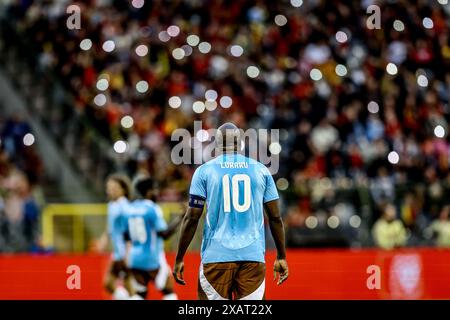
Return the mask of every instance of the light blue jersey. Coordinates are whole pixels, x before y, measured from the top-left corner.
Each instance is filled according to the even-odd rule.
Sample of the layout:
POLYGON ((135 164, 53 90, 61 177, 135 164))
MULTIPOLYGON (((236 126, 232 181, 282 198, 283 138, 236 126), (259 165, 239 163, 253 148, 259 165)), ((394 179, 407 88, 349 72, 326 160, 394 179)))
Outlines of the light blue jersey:
POLYGON ((110 237, 112 243, 113 251, 113 260, 116 261, 125 259, 125 247, 124 233, 126 230, 126 223, 124 215, 124 211, 127 206, 129 202, 124 196, 114 201, 109 202, 107 210, 108 216, 108 233, 110 237))
MULTIPOLYGON (((165 222, 164 216, 163 212, 161 208, 157 203, 153 202, 154 203, 156 212, 159 218, 163 220, 165 222)), ((160 251, 160 253, 164 253, 164 239, 160 237, 157 237, 157 245, 160 251)))
POLYGON ((129 267, 132 268, 146 271, 158 269, 159 267, 159 259, 162 248, 161 241, 157 235, 158 232, 163 231, 167 229, 167 225, 163 218, 157 212, 158 209, 152 201, 139 199, 130 203, 126 211, 128 224, 128 229, 132 245, 129 256, 128 263, 129 267))
POLYGON ((205 198, 207 207, 201 253, 202 263, 209 263, 239 261, 249 261, 264 262, 265 248, 264 217, 263 204, 279 198, 274 181, 268 169, 262 164, 242 154, 223 154, 198 167, 193 176, 189 194, 205 198))

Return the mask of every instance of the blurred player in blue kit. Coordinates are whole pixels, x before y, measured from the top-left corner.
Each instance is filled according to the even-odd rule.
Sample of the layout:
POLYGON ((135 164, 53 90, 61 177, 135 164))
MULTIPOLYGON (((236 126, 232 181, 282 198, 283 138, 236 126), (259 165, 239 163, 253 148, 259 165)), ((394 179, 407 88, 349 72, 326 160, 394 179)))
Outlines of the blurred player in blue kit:
POLYGON ((271 232, 277 249, 277 258, 274 264, 274 278, 279 275, 278 284, 283 283, 288 277, 288 268, 286 259, 284 227, 280 214, 278 193, 273 179, 267 167, 260 163, 239 153, 242 140, 242 133, 233 123, 225 123, 219 128, 215 137, 216 145, 220 155, 197 168, 191 181, 189 207, 183 219, 177 255, 173 273, 177 283, 184 285, 183 273, 184 269, 183 258, 196 230, 199 221, 206 203, 206 213, 201 252, 201 263, 199 273, 198 298, 202 300, 214 300, 237 299, 260 300, 265 298, 265 252, 264 209, 267 214, 271 232))
POLYGON ((165 258, 163 243, 163 239, 168 239, 176 230, 181 221, 181 217, 177 218, 168 226, 164 220, 161 208, 151 199, 154 199, 154 182, 150 177, 136 181, 135 188, 140 197, 132 202, 129 203, 126 209, 127 233, 131 246, 128 255, 128 266, 135 281, 133 299, 141 298, 145 299, 147 295, 147 289, 149 282, 154 281, 157 289, 161 291, 165 300, 176 300, 177 296, 173 290, 173 281, 170 276, 170 269, 165 258))
POLYGON ((130 182, 127 177, 119 174, 115 174, 108 177, 106 181, 106 191, 109 201, 107 209, 107 229, 102 236, 100 240, 100 251, 104 251, 110 242, 113 250, 112 256, 112 260, 104 281, 104 287, 116 300, 128 299, 131 288, 129 273, 126 263, 126 245, 124 235, 126 228, 126 222, 124 218, 124 212, 129 203, 130 191, 130 182), (119 281, 123 282, 123 285, 120 285, 119 281))

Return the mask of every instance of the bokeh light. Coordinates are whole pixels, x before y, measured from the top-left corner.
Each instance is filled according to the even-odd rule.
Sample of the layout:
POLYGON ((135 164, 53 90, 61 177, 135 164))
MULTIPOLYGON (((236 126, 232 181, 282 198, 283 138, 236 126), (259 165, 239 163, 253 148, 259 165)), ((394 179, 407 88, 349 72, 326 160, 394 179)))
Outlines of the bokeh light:
POLYGON ((289 185, 289 183, 287 179, 282 177, 283 178, 279 178, 276 182, 276 185, 279 190, 284 191, 288 189, 289 185))
POLYGON ((244 51, 243 48, 239 45, 232 45, 230 48, 230 52, 232 56, 237 57, 243 56, 242 55, 244 51))
POLYGON ((290 2, 292 6, 297 8, 301 6, 302 6, 303 2, 303 0, 290 0, 290 2))
POLYGON ((211 50, 211 44, 207 42, 201 42, 198 47, 200 52, 204 54, 206 54, 210 52, 211 50))
POLYGON ((208 140, 209 138, 209 134, 207 130, 202 129, 200 130, 196 133, 196 137, 200 142, 204 142, 208 140))
POLYGON ((132 5, 133 7, 138 9, 143 7, 144 5, 144 0, 132 0, 132 5))
POLYGON ((180 28, 179 27, 175 25, 172 25, 168 27, 167 31, 168 35, 172 37, 176 37, 178 36, 180 32, 180 28))
POLYGON ((379 112, 379 107, 378 103, 374 101, 370 101, 367 106, 367 108, 370 113, 375 114, 379 112))
POLYGON ((99 79, 96 84, 96 88, 100 91, 104 91, 108 89, 109 85, 109 81, 107 79, 103 78, 101 79, 99 79))
POLYGON ((30 146, 34 144, 35 142, 35 138, 33 134, 32 133, 28 133, 24 135, 23 140, 23 144, 26 146, 30 146))
POLYGON ((337 41, 337 42, 342 43, 343 43, 347 42, 348 38, 348 37, 346 33, 342 31, 338 31, 335 36, 337 41))
POLYGON ((259 69, 255 66, 249 66, 246 71, 248 77, 253 78, 254 78, 258 77, 260 73, 259 69))
POLYGON ((192 54, 193 50, 193 48, 189 45, 184 45, 180 48, 184 51, 184 55, 186 56, 190 56, 192 54))
POLYGON ((434 129, 434 135, 439 138, 443 138, 445 135, 445 128, 441 125, 437 125, 434 129))
POLYGON ((307 228, 312 229, 316 228, 318 224, 318 219, 314 216, 308 216, 305 220, 305 224, 307 228))
POLYGON ((395 20, 393 24, 393 28, 397 31, 400 32, 404 31, 405 27, 402 21, 399 20, 395 20))
POLYGON ((143 80, 142 80, 138 82, 137 82, 136 86, 136 90, 140 93, 144 93, 148 91, 149 87, 149 85, 147 81, 143 80))
POLYGON ((183 59, 185 56, 185 51, 181 48, 177 48, 172 51, 172 55, 174 59, 179 60, 183 59))
POLYGON ((103 43, 102 48, 105 52, 111 52, 115 49, 115 45, 114 41, 110 40, 108 40, 103 43))
POLYGON ((205 111, 205 106, 204 102, 200 101, 195 101, 193 104, 193 111, 196 113, 201 113, 205 111))
POLYGON ((388 74, 392 75, 396 75, 398 73, 398 69, 396 65, 393 63, 388 63, 386 67, 386 70, 388 74))
POLYGON ((272 142, 269 146, 269 150, 272 154, 277 155, 281 152, 282 147, 281 147, 280 143, 276 142, 272 142))
POLYGON ((357 215, 352 215, 349 220, 349 223, 351 227, 355 228, 359 228, 361 224, 361 218, 357 215))
POLYGON ((281 26, 282 26, 286 25, 288 21, 286 17, 283 15, 279 14, 275 16, 274 20, 276 25, 281 26))
POLYGON ((128 129, 134 126, 134 121, 132 117, 128 115, 125 115, 127 116, 122 117, 121 122, 122 127, 128 129))
POLYGON ((173 96, 169 98, 168 102, 170 107, 174 108, 175 109, 180 107, 181 106, 181 102, 182 102, 180 97, 176 96, 173 96))
POLYGON ((217 107, 218 106, 217 101, 212 100, 208 100, 205 102, 205 106, 206 110, 211 111, 215 110, 217 107))
POLYGON ((220 103, 221 107, 226 108, 230 108, 232 106, 232 102, 233 102, 231 97, 227 96, 224 96, 220 98, 220 103))
POLYGON ((217 100, 218 96, 218 94, 216 90, 210 89, 205 92, 205 99, 211 101, 217 100))
POLYGON ((417 84, 422 87, 427 87, 429 82, 428 83, 428 79, 424 74, 420 74, 417 78, 417 84))
POLYGON ((335 229, 339 226, 340 222, 338 217, 333 215, 334 216, 330 216, 327 220, 327 224, 331 229, 335 229))
POLYGON ((94 97, 94 103, 98 106, 100 107, 105 105, 107 101, 107 100, 106 96, 102 93, 98 94, 94 97))
POLYGON ((342 65, 343 64, 339 64, 337 65, 336 65, 335 69, 335 73, 339 76, 343 77, 347 75, 347 70, 346 66, 342 65))
POLYGON ((315 68, 313 68, 310 72, 310 78, 315 81, 318 81, 322 79, 322 74, 320 70, 315 68))
POLYGON ((432 29, 434 26, 433 20, 431 18, 427 17, 425 17, 422 22, 422 23, 424 27, 424 28, 428 29, 432 29))
POLYGON ((143 57, 147 55, 148 53, 148 47, 145 45, 140 45, 136 47, 135 51, 138 56, 143 57))
POLYGON ((91 50, 92 45, 92 41, 89 39, 83 39, 80 43, 80 48, 85 51, 89 50, 90 48, 91 50))
POLYGON ((159 32, 158 37, 160 41, 164 42, 168 42, 171 38, 169 34, 168 34, 166 30, 162 30, 164 31, 159 32))
POLYGON ((121 140, 120 140, 115 142, 113 148, 115 152, 121 154, 126 152, 128 148, 128 145, 125 141, 121 140))
POLYGON ((391 151, 388 155, 388 161, 392 164, 397 164, 399 161, 399 156, 397 152, 395 151, 391 151))
POLYGON ((200 38, 196 35, 189 35, 187 38, 187 42, 189 45, 194 47, 198 45, 200 41, 200 38))

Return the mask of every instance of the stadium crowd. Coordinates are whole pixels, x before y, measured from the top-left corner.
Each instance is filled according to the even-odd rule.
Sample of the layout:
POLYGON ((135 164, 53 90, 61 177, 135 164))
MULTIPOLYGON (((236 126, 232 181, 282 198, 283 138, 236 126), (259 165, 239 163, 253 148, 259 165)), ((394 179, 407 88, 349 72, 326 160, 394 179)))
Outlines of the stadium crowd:
POLYGON ((43 172, 42 163, 33 146, 28 146, 24 144, 24 137, 31 132, 30 126, 19 117, 5 118, 0 118, 0 252, 14 252, 35 251, 39 251, 40 227, 39 229, 40 210, 38 202, 35 196, 39 199, 39 190, 35 189, 42 177, 43 172))
MULTIPOLYGON (((350 222, 356 228, 362 223, 352 215, 359 215, 370 226, 394 206, 395 216, 418 238, 429 238, 428 225, 448 210, 450 195, 449 145, 450 97, 450 63, 449 8, 436 1, 417 0, 411 1, 303 1, 221 0, 137 1, 104 0, 77 2, 81 9, 81 29, 69 30, 66 24, 68 1, 12 1, 6 10, 7 20, 21 30, 21 35, 36 54, 35 73, 53 72, 74 98, 73 109, 87 119, 111 145, 120 140, 127 141, 128 151, 118 157, 119 167, 134 176, 145 171, 161 182, 164 199, 180 200, 188 187, 194 166, 175 165, 170 161, 171 133, 178 128, 192 129, 194 120, 202 120, 203 129, 215 128, 227 119, 242 128, 281 128, 280 170, 275 177, 284 199, 287 224, 293 228, 333 225, 329 218, 336 215, 342 224, 350 222), (368 29, 366 8, 374 2, 381 7, 381 29, 368 29), (217 102, 206 101, 206 90, 215 90, 217 102), (225 96, 231 98, 231 107, 219 99, 225 96), (106 88, 102 88, 101 79, 106 79, 106 88)), ((74 119, 61 117, 62 127, 74 119)))

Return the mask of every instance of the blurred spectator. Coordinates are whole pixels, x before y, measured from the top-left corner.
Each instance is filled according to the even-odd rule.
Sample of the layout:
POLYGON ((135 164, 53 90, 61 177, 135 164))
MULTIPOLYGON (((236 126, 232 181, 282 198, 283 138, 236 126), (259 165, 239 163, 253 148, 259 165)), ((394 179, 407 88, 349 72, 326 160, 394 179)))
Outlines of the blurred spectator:
POLYGON ((391 202, 395 200, 394 185, 393 177, 389 175, 388 171, 385 167, 381 167, 378 171, 376 176, 372 180, 371 187, 371 191, 374 202, 379 206, 381 206, 387 202, 391 202))
POLYGON ((34 150, 33 146, 25 146, 23 142, 24 135, 31 132, 29 125, 25 121, 21 120, 17 117, 6 119, 3 130, 0 123, 1 140, 0 149, 0 252, 27 252, 39 250, 39 228, 40 210, 34 198, 32 193, 34 185, 39 181, 42 170, 41 163, 34 150))
POLYGON ((22 252, 29 251, 34 251, 37 249, 39 237, 39 209, 31 194, 31 188, 27 177, 21 172, 13 171, 4 183, 7 192, 4 199, 3 236, 5 243, 6 251, 22 252))
POLYGON ((450 247, 450 222, 449 218, 450 212, 450 205, 446 205, 441 211, 439 218, 432 222, 430 226, 425 230, 425 236, 429 238, 433 238, 435 240, 435 244, 439 247, 450 247))
POLYGON ((404 246, 406 245, 407 237, 406 230, 401 220, 396 218, 396 209, 394 205, 388 204, 385 208, 382 216, 374 225, 372 231, 374 240, 377 246, 384 249, 391 249, 404 246))
POLYGON ((15 115, 7 119, 0 134, 2 141, 3 146, 6 152, 11 155, 15 155, 19 153, 23 146, 23 138, 26 134, 31 132, 31 129, 27 122, 21 120, 19 116, 15 115))

